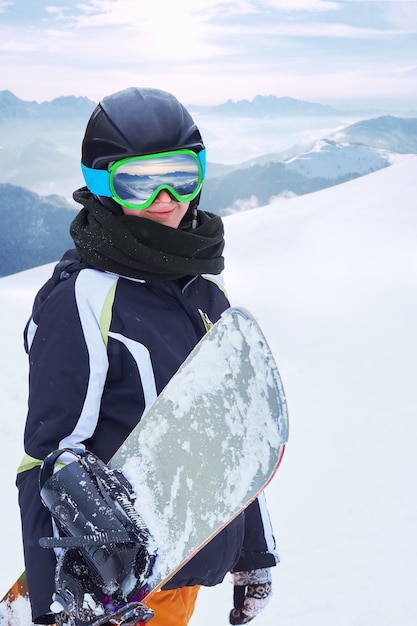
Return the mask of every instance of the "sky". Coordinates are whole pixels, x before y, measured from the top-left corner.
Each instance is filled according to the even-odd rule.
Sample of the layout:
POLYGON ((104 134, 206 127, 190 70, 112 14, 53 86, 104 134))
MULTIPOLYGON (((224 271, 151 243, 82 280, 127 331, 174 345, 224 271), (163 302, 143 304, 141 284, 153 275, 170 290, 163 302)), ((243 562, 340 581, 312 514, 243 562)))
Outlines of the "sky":
POLYGON ((283 96, 318 102, 366 102, 371 104, 394 101, 414 107, 417 99, 417 0, 198 0, 187 0, 140 2, 136 0, 46 0, 0 0, 0 89, 8 89, 21 99, 42 101, 65 95, 86 96, 95 101, 110 93, 129 86, 156 87, 171 91, 185 104, 217 104, 228 100, 253 99, 257 94, 283 96))
MULTIPOLYGON (((253 626, 416 626, 415 582, 417 578, 417 501, 415 497, 417 414, 415 374, 417 369, 417 255, 416 248, 417 214, 414 201, 417 188, 417 156, 411 156, 397 164, 346 183, 225 218, 226 248, 226 285, 233 305, 246 307, 259 322, 275 356, 288 399, 290 435, 282 464, 266 494, 281 561, 273 571, 273 599, 253 626)), ((15 479, 15 471, 21 457, 27 393, 27 359, 22 346, 22 329, 27 319, 35 291, 50 276, 51 265, 0 279, 0 346, 0 385, 2 432, 0 470, 3 513, 0 537, 0 598, 23 569, 15 479)), ((222 585, 201 592, 190 626, 227 626, 233 591, 229 576, 222 585)), ((13 626, 24 626, 30 622, 14 620, 13 626)))

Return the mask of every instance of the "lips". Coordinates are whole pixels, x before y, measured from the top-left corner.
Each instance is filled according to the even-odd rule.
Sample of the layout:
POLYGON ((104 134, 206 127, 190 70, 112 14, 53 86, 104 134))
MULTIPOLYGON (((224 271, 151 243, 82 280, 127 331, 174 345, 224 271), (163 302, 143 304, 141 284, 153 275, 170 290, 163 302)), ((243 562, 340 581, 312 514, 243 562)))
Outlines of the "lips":
POLYGON ((172 215, 172 214, 174 211, 173 207, 172 209, 170 209, 162 211, 156 210, 148 211, 148 213, 153 215, 160 216, 165 216, 172 215))
POLYGON ((178 203, 171 201, 172 202, 165 201, 167 202, 154 202, 146 209, 140 211, 124 208, 123 211, 126 215, 133 215, 139 218, 143 218, 148 219, 166 226, 177 228, 179 225, 188 208, 189 203, 178 203))

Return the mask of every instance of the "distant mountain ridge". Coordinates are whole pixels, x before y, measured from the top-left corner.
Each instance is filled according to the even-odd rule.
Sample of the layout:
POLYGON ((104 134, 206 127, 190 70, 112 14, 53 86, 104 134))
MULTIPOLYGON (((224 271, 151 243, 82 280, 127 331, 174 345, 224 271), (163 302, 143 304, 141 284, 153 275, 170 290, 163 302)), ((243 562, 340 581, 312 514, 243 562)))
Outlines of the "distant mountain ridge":
POLYGON ((81 116, 90 115, 97 104, 85 97, 67 96, 61 96, 50 101, 46 101, 39 103, 35 101, 26 101, 21 99, 16 96, 9 90, 0 91, 0 119, 15 118, 33 118, 47 116, 61 117, 62 115, 81 116))
MULTIPOLYGON (((310 116, 325 115, 329 116, 339 114, 339 110, 329 105, 314 103, 285 96, 281 97, 270 95, 257 95, 251 101, 246 99, 235 101, 230 99, 224 103, 209 106, 203 105, 187 105, 191 113, 195 112, 213 115, 234 115, 250 117, 262 117, 272 115, 297 115, 310 116)), ((41 117, 45 115, 51 115, 58 116, 69 113, 73 116, 79 114, 83 115, 91 113, 97 104, 86 97, 78 96, 62 96, 49 101, 38 102, 21 100, 9 90, 2 90, 0 94, 0 118, 15 117, 41 117)))
POLYGON ((288 97, 282 97, 257 95, 252 101, 244 99, 236 102, 230 99, 225 103, 217 105, 205 106, 189 105, 190 113, 196 112, 214 115, 224 115, 228 116, 235 115, 246 117, 263 117, 273 115, 321 116, 329 116, 341 113, 332 106, 309 102, 288 97))

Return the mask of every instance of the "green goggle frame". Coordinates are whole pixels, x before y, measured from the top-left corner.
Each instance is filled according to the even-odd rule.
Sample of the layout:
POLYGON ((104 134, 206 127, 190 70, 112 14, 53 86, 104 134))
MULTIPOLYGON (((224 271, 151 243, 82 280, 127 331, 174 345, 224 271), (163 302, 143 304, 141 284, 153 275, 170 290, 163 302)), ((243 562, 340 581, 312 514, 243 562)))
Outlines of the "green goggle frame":
POLYGON ((151 205, 162 190, 167 190, 173 198, 180 202, 188 202, 194 199, 200 192, 205 175, 206 165, 206 153, 204 149, 197 153, 188 149, 182 149, 141 156, 128 157, 114 162, 110 165, 108 170, 93 169, 81 164, 83 175, 88 189, 95 195, 109 197, 122 206, 130 209, 141 210, 145 209, 151 205))

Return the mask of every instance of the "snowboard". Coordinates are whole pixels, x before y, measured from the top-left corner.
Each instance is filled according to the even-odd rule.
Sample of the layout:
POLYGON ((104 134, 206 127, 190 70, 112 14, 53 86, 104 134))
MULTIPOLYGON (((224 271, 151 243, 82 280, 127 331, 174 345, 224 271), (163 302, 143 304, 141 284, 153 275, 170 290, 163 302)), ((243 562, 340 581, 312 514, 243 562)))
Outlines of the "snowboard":
MULTIPOLYGON (((135 507, 149 532, 156 550, 152 570, 147 580, 148 593, 143 603, 168 582, 170 578, 264 490, 279 467, 288 437, 288 413, 282 382, 272 353, 259 325, 247 310, 234 307, 227 310, 193 350, 110 462, 109 467, 121 470, 131 484, 137 496, 135 507)), ((0 626, 25 626, 31 622, 24 573, 0 602, 0 626)), ((124 617, 114 622, 122 624, 124 617)))

